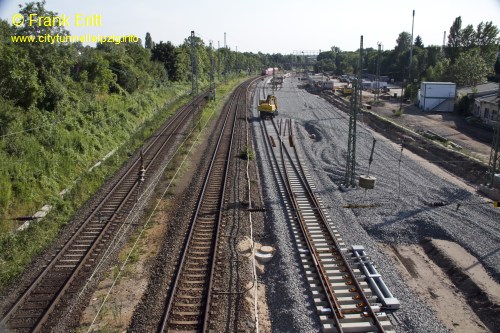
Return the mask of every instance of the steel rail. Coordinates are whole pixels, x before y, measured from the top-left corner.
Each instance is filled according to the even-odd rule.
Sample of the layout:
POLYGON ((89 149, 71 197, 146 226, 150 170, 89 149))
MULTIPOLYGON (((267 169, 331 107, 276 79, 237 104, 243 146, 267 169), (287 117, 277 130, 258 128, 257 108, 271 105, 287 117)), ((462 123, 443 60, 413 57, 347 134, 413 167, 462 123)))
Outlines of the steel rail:
MULTIPOLYGON (((282 169, 278 168, 278 173, 283 183, 286 184, 285 188, 288 198, 291 202, 294 209, 294 214, 297 219, 305 237, 306 243, 310 252, 313 253, 315 250, 310 238, 309 238, 302 222, 300 222, 302 218, 299 213, 298 205, 294 196, 290 182, 287 176, 283 174, 282 169)), ((333 293, 328 281, 323 279, 322 269, 316 255, 312 257, 317 275, 320 277, 320 281, 322 288, 332 297, 327 297, 327 301, 330 307, 334 309, 338 307, 335 296, 331 296, 333 293)), ((272 119, 272 124, 279 136, 280 144, 280 152, 282 153, 283 146, 280 135, 282 129, 281 122, 279 128, 276 125, 274 119, 272 119)), ((334 314, 333 319, 338 329, 339 333, 343 333, 340 323, 339 318, 334 314)), ((265 137, 270 137, 267 127, 261 123, 262 128, 265 133, 265 137)), ((276 163, 278 163, 278 159, 274 150, 271 149, 272 154, 276 163)), ((282 157, 282 164, 284 164, 284 160, 282 157)))
MULTIPOLYGON (((316 217, 324 228, 321 233, 330 248, 329 252, 336 257, 339 262, 340 271, 347 271, 350 277, 350 282, 356 286, 349 292, 354 292, 360 295, 360 299, 363 303, 357 304, 366 310, 372 321, 373 328, 376 328, 377 332, 385 332, 377 316, 371 307, 362 287, 359 283, 355 274, 341 250, 341 246, 338 242, 318 201, 311 188, 307 179, 306 174, 293 141, 293 130, 291 122, 280 122, 278 127, 273 118, 272 123, 275 133, 279 136, 280 146, 279 151, 281 154, 281 168, 277 168, 277 172, 282 181, 287 186, 283 186, 292 205, 292 213, 296 218, 303 237, 304 242, 311 255, 314 269, 318 278, 320 284, 326 296, 326 301, 332 311, 330 316, 333 320, 336 327, 337 332, 344 332, 343 323, 346 319, 345 314, 363 313, 362 308, 358 311, 350 310, 343 310, 337 299, 335 291, 331 284, 314 243, 318 241, 311 236, 303 216, 292 185, 292 178, 298 177, 294 184, 300 182, 301 191, 311 206, 312 210, 317 212, 316 217), (294 153, 296 158, 296 163, 287 148, 285 142, 281 136, 288 136, 290 145, 293 146, 294 153), (295 176, 289 174, 290 170, 295 176), (291 168, 287 167, 287 161, 291 168), (324 234, 326 229, 327 235, 324 234)), ((261 120, 262 130, 265 137, 271 138, 267 127, 261 120)), ((276 156, 275 150, 270 148, 274 163, 278 166, 279 160, 276 156)), ((354 328, 349 327, 348 332, 354 328)))
MULTIPOLYGON (((302 176, 305 174, 302 163, 301 164, 296 147, 293 144, 293 150, 296 156, 297 164, 291 163, 297 174, 301 175, 299 178, 307 194, 315 209, 320 216, 320 222, 326 229, 328 231, 328 235, 335 246, 337 254, 341 259, 348 273, 357 289, 357 291, 361 296, 363 302, 367 310, 380 333, 385 331, 372 308, 364 292, 346 258, 344 254, 340 249, 340 246, 329 225, 323 211, 306 178, 302 176)), ((291 161, 292 161, 291 155, 282 141, 282 147, 291 161)), ((345 318, 339 305, 336 309, 341 318, 345 318)), ((293 132, 291 124, 289 126, 289 135, 293 138, 293 132)), ((325 271, 321 268, 322 273, 327 282, 328 278, 325 271)), ((316 250, 314 250, 315 256, 319 257, 316 250)), ((301 223, 305 224, 305 223, 301 216, 301 223)), ((305 232, 306 237, 310 237, 305 232)), ((336 306, 339 303, 335 302, 336 306)))
MULTIPOLYGON (((233 142, 234 134, 236 126, 236 122, 238 118, 238 110, 241 114, 238 101, 239 102, 243 96, 244 102, 243 112, 245 112, 247 108, 247 99, 248 87, 252 85, 258 78, 247 81, 239 87, 238 86, 239 92, 237 97, 237 101, 235 109, 235 118, 231 135, 231 146, 228 153, 227 158, 228 162, 228 166, 226 170, 225 179, 227 179, 227 175, 229 171, 230 156, 232 156, 233 142)), ((207 332, 209 329, 208 324, 209 316, 211 305, 210 301, 212 296, 213 278, 215 272, 217 257, 217 245, 219 241, 219 233, 217 229, 215 244, 215 248, 214 253, 212 260, 212 266, 211 270, 207 296, 207 303, 205 313, 205 317, 202 332, 207 332)), ((224 184, 222 196, 222 201, 224 200, 225 192, 225 186, 224 184)), ((217 228, 219 228, 219 222, 217 228)))
MULTIPOLYGON (((161 324, 159 328, 159 332, 165 332, 169 325, 178 287, 181 282, 183 270, 188 259, 188 252, 193 239, 198 219, 204 206, 205 197, 208 191, 208 186, 214 175, 215 164, 217 160, 217 155, 221 150, 226 131, 232 105, 237 98, 232 98, 229 105, 225 108, 227 111, 224 117, 222 128, 218 137, 202 187, 198 199, 195 211, 192 217, 188 235, 182 247, 180 260, 175 273, 172 287, 169 288, 170 292, 167 297, 165 310, 162 317, 161 324)), ((224 192, 229 162, 234 129, 237 117, 235 115, 231 127, 231 137, 227 151, 224 155, 224 173, 221 186, 219 194, 218 207, 215 207, 216 216, 215 229, 215 241, 213 241, 209 252, 213 255, 217 245, 219 226, 221 221, 223 200, 222 196, 224 192)), ((207 311, 204 311, 203 326, 207 324, 206 320, 207 311)), ((205 309, 207 310, 208 298, 205 298, 205 309)), ((212 273, 214 261, 212 260, 210 270, 212 273)), ((208 284, 211 285, 212 274, 209 278, 208 284)))
MULTIPOLYGON (((102 207, 109 203, 110 199, 119 190, 121 185, 130 180, 131 172, 135 170, 139 161, 135 160, 125 173, 114 183, 109 191, 105 196, 73 233, 63 246, 39 274, 25 292, 23 292, 2 319, 1 324, 6 327, 9 320, 15 317, 16 311, 21 310, 23 305, 31 294, 55 268, 59 261, 67 254, 67 250, 74 244, 102 207)), ((72 271, 63 273, 69 276, 63 279, 62 283, 49 302, 49 304, 36 319, 36 316, 28 317, 36 320, 32 328, 24 327, 25 330, 28 329, 33 332, 39 332, 53 310, 59 301, 88 260, 95 253, 94 251, 104 236, 114 223, 113 219, 118 215, 118 213, 127 203, 137 186, 137 181, 134 181, 122 199, 117 203, 113 204, 115 207, 111 217, 99 232, 99 235, 93 240, 88 249, 80 251, 85 253, 75 266, 72 271)), ((163 142, 156 152, 153 158, 149 159, 146 170, 155 162, 159 153, 165 146, 166 142, 172 138, 173 134, 184 122, 189 115, 187 111, 193 104, 199 103, 204 100, 204 95, 202 94, 175 113, 169 120, 160 130, 159 134, 155 136, 153 140, 148 143, 145 152, 148 153, 154 146, 157 142, 163 142), (165 134, 169 129, 171 134, 159 141, 161 136, 165 134)))

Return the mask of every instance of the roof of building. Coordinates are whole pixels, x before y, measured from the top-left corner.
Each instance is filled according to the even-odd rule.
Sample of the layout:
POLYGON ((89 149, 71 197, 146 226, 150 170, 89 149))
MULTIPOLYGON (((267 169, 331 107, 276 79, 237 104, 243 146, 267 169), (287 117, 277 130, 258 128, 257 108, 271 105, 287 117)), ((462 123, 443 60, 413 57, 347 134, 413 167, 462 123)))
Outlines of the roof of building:
POLYGON ((425 84, 440 85, 456 85, 456 83, 450 82, 434 82, 426 81, 421 83, 425 84))
POLYGON ((481 102, 494 103, 498 103, 498 94, 496 93, 492 94, 490 94, 480 97, 478 97, 474 100, 481 102))
POLYGON ((499 84, 494 82, 487 82, 489 83, 480 84, 475 87, 462 87, 458 89, 458 93, 464 95, 473 93, 473 89, 476 88, 475 92, 478 93, 484 93, 489 91, 493 92, 498 90, 498 88, 499 84))
POLYGON ((309 79, 316 82, 320 82, 332 80, 331 79, 329 76, 325 76, 320 74, 314 74, 316 75, 311 75, 310 74, 309 79))

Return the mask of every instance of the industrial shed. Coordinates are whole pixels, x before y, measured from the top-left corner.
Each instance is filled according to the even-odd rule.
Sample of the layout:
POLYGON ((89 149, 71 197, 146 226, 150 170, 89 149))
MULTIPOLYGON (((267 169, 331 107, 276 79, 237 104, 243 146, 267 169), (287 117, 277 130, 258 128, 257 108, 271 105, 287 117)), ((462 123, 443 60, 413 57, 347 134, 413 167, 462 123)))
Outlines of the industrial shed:
POLYGON ((491 94, 484 96, 475 98, 474 103, 474 110, 473 114, 482 120, 482 122, 490 125, 494 125, 498 122, 498 118, 499 100, 498 94, 491 94))
POLYGON ((453 112, 456 96, 456 84, 449 82, 422 82, 418 94, 418 102, 419 108, 425 111, 449 112, 453 112))

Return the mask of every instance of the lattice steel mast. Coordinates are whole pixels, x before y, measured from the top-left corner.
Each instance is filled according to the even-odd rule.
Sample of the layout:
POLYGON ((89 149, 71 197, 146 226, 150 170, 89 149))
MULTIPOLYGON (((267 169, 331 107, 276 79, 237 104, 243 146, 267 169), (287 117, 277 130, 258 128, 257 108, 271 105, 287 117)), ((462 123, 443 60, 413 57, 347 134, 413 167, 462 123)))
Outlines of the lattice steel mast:
POLYGON ((196 48, 195 41, 195 32, 191 30, 191 61, 192 75, 191 79, 192 83, 192 89, 191 94, 193 95, 197 95, 198 93, 198 85, 197 64, 196 48))
POLYGON ((380 65, 381 47, 381 43, 378 43, 377 64, 376 73, 375 90, 374 99, 377 103, 379 101, 380 95, 380 65))
POLYGON ((210 70, 209 77, 210 85, 209 90, 210 88, 209 97, 211 100, 215 100, 215 91, 214 72, 214 67, 215 67, 213 55, 213 50, 212 41, 210 41, 209 46, 209 52, 210 66, 210 70))
POLYGON ((356 185, 355 181, 356 151, 356 132, 357 114, 361 106, 362 90, 362 81, 361 72, 363 61, 363 35, 360 39, 359 60, 358 70, 356 79, 353 83, 353 94, 351 98, 349 121, 348 147, 347 154, 346 170, 345 174, 344 185, 347 187, 355 187, 356 185))

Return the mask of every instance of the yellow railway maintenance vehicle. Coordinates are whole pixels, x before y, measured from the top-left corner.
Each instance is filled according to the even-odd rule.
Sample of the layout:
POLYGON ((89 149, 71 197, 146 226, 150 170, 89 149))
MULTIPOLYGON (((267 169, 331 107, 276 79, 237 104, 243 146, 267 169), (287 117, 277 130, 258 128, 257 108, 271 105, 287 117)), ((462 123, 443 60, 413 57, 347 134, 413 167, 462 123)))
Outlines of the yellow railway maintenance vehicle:
POLYGON ((278 114, 277 104, 277 100, 275 96, 273 95, 268 95, 266 99, 264 100, 259 100, 259 103, 258 110, 261 118, 274 117, 278 114))

